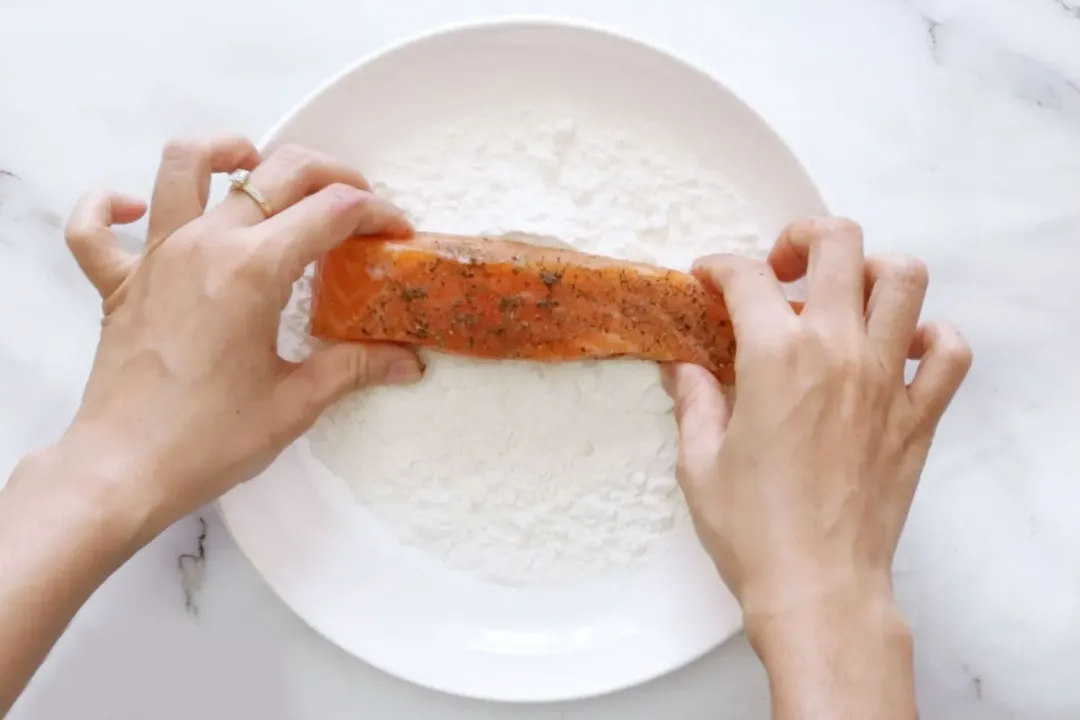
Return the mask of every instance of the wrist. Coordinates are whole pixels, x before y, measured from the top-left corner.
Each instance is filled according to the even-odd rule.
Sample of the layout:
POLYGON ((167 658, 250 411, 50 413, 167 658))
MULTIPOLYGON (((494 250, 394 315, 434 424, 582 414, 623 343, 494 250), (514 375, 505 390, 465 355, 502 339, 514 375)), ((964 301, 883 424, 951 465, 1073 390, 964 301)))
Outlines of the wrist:
POLYGON ((768 611, 749 611, 746 622, 748 639, 766 668, 775 717, 881 717, 910 719, 916 717, 913 671, 913 642, 909 627, 897 608, 888 584, 877 580, 829 586, 828 592, 792 593, 789 602, 771 604, 768 611))
POLYGON ((801 643, 816 644, 826 637, 837 639, 846 636, 860 636, 867 639, 878 638, 884 641, 910 639, 910 627, 896 605, 890 582, 875 579, 841 585, 813 586, 793 590, 781 598, 775 598, 767 602, 757 601, 744 604, 745 623, 748 640, 767 668, 779 649, 787 653, 801 643))
POLYGON ((124 560, 160 532, 159 512, 148 491, 140 468, 117 449, 97 443, 94 438, 69 431, 59 442, 26 456, 16 468, 11 478, 12 489, 30 502, 49 507, 54 516, 63 517, 73 531, 91 533, 103 554, 114 554, 124 560))

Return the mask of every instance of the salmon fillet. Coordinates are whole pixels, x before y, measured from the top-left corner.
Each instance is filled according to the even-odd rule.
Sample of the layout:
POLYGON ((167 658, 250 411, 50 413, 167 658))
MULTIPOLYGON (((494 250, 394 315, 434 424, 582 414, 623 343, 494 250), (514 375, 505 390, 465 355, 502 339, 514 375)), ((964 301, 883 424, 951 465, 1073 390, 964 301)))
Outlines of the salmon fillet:
POLYGON ((723 296, 688 273, 568 250, 489 238, 417 233, 412 239, 354 238, 326 254, 316 266, 311 313, 311 333, 322 339, 344 341, 388 341, 433 347, 446 352, 485 358, 561 361, 595 358, 631 357, 663 362, 678 361, 703 365, 723 382, 732 383, 735 342, 723 296))

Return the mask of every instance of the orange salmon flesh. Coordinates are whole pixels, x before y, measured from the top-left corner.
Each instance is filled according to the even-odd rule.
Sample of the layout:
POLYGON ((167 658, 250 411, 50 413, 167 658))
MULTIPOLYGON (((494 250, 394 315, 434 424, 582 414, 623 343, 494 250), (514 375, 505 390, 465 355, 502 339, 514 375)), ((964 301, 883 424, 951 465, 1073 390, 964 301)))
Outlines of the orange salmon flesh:
POLYGON ((726 384, 734 381, 735 340, 723 297, 692 274, 559 248, 543 247, 507 240, 419 232, 412 239, 353 238, 328 253, 317 263, 311 312, 311 333, 320 339, 342 341, 383 341, 425 346, 451 353, 491 359, 525 359, 550 362, 600 358, 629 357, 662 362, 684 362, 702 365, 726 384))

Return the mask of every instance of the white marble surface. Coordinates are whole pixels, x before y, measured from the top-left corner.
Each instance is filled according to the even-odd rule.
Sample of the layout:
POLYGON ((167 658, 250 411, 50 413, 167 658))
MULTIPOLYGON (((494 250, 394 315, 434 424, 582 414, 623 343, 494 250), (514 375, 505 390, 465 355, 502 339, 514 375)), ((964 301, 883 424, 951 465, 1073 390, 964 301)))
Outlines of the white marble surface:
MULTIPOLYGON (((897 590, 916 632, 918 685, 923 717, 956 720, 1080 718, 1080 451, 1069 445, 1078 423, 1080 324, 1070 307, 1080 296, 1074 276, 1080 253, 1080 2, 1076 0, 839 0, 495 1, 243 0, 166 3, 125 0, 6 0, 0 7, 0 168, 23 177, 0 180, 0 475, 25 451, 56 436, 77 403, 96 337, 97 304, 65 253, 57 222, 81 190, 100 184, 145 194, 163 141, 176 134, 237 130, 256 136, 317 82, 360 54, 436 24, 506 13, 565 14, 622 29, 674 49, 727 81, 766 117, 808 162, 836 211, 861 219, 873 250, 909 250, 928 258, 933 276, 928 311, 958 320, 977 351, 974 371, 940 433, 897 560, 897 590)), ((626 693, 582 703, 530 708, 483 705, 426 692, 382 675, 315 636, 269 592, 208 510, 178 524, 118 572, 82 611, 11 715, 14 720, 248 718, 283 720, 338 718, 681 718, 764 718, 769 713, 764 676, 742 638, 679 673, 626 693)))

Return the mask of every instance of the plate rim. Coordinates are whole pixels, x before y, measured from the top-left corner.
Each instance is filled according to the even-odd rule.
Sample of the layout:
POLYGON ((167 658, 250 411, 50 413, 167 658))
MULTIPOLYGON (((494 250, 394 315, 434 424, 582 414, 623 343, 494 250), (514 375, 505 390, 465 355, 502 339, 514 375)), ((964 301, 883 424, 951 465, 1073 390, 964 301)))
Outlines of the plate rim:
POLYGON ((813 172, 807 159, 786 140, 745 97, 728 83, 663 43, 645 39, 637 34, 599 23, 562 15, 524 14, 507 14, 455 22, 443 23, 386 43, 372 51, 359 57, 322 81, 290 107, 256 142, 256 148, 261 153, 273 144, 284 128, 288 126, 303 109, 361 67, 371 64, 411 46, 455 34, 487 30, 519 30, 540 28, 595 34, 609 39, 625 41, 661 55, 728 93, 740 103, 763 127, 793 160, 809 182, 817 197, 822 208, 828 210, 831 206, 818 173, 813 172))

